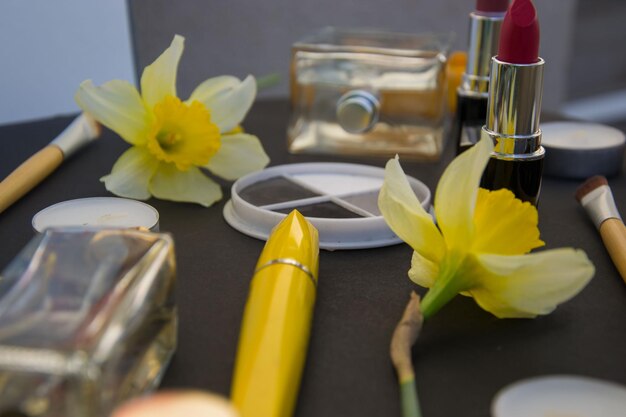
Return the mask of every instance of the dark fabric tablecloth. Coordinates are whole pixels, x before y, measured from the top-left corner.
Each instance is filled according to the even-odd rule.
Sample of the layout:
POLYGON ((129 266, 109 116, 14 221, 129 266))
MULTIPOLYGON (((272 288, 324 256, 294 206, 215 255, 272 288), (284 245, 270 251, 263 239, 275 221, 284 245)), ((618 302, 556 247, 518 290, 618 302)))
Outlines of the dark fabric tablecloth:
MULTIPOLYGON (((519 379, 546 374, 576 374, 626 383, 626 284, 622 281, 604 249, 600 237, 573 196, 579 182, 544 178, 539 209, 541 234, 548 248, 572 246, 584 249, 597 268, 593 281, 577 296, 550 315, 536 319, 500 320, 480 309, 472 299, 459 296, 428 322, 413 352, 418 390, 425 417, 488 416, 492 398, 502 387, 519 379)), ((308 356, 295 415, 299 417, 342 416, 400 416, 396 378, 387 353, 391 334, 412 289, 425 293, 407 278, 412 249, 403 244, 385 248, 321 253, 318 294, 308 356)), ((148 203, 160 212, 160 228, 174 235, 178 267, 179 348, 163 380, 162 388, 199 388, 229 395, 239 329, 251 274, 264 243, 232 230, 222 218, 222 209, 230 194, 229 184, 224 184, 224 200, 210 208, 151 199, 148 203)), ((4 267, 34 235, 30 220, 38 211, 57 202, 77 198, 109 195, 99 180, 128 145, 106 128, 102 138, 64 163, 55 173, 0 216, 0 269, 4 267)), ((356 162, 384 167, 383 158, 349 158, 291 155, 286 152, 286 127, 290 111, 286 101, 256 102, 244 125, 247 131, 260 137, 274 164, 311 161, 356 162)), ((17 165, 60 133, 72 119, 68 116, 0 127, 0 178, 4 178, 17 165)), ((404 171, 424 182, 434 192, 438 178, 453 155, 450 145, 440 163, 403 162, 404 171)), ((618 206, 626 213, 626 179, 623 175, 609 179, 618 206)))

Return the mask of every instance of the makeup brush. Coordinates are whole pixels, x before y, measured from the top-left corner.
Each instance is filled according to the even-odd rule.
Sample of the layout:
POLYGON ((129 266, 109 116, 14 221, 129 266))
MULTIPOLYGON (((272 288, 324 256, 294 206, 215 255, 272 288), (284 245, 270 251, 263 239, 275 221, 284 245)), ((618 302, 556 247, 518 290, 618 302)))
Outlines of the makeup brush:
POLYGON ((594 176, 585 181, 577 190, 575 194, 576 198, 585 209, 596 227, 599 231, 605 246, 612 260, 625 282, 626 282, 626 229, 616 206, 611 190, 605 177, 601 176, 594 176))
POLYGON ((0 184, 0 213, 28 192, 54 171, 62 162, 81 147, 97 138, 101 133, 101 127, 93 118, 85 113, 82 113, 58 136, 49 144, 26 160, 5 178, 0 184))

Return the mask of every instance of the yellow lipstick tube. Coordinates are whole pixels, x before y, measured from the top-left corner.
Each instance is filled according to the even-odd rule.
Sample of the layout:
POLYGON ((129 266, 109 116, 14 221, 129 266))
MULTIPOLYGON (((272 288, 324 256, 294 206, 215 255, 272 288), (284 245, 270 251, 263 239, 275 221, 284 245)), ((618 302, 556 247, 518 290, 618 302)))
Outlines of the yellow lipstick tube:
POLYGON ((319 249, 318 242, 318 231, 295 209, 274 228, 259 258, 251 284, 241 328, 232 386, 232 400, 242 417, 290 417, 293 413, 306 356, 316 294, 319 249))

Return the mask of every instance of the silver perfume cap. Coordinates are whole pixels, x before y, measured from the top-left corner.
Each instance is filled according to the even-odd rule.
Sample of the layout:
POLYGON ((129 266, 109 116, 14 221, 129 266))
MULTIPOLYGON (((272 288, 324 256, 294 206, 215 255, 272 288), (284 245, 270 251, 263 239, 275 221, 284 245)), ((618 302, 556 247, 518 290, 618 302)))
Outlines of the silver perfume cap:
POLYGON ((339 124, 345 131, 356 134, 367 132, 375 125, 378 120, 380 107, 378 99, 372 94, 363 90, 352 90, 340 97, 336 105, 336 117, 339 124))

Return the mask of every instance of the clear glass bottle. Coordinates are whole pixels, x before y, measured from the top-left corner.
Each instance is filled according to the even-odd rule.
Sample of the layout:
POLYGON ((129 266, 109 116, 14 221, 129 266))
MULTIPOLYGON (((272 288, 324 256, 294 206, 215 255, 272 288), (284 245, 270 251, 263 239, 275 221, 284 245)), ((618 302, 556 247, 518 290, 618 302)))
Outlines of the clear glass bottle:
POLYGON ((291 93, 292 115, 288 130, 288 150, 294 152, 391 156, 398 154, 404 157, 420 160, 438 160, 443 150, 443 130, 446 117, 446 91, 445 66, 453 34, 433 34, 417 35, 357 30, 344 30, 325 28, 318 33, 295 44, 292 49, 291 72, 291 93))
POLYGON ((176 347, 177 318, 174 295, 175 273, 173 242, 168 235, 128 230, 49 229, 31 241, 4 271, 0 279, 0 415, 16 415, 32 417, 106 417, 122 401, 156 387, 176 347))

